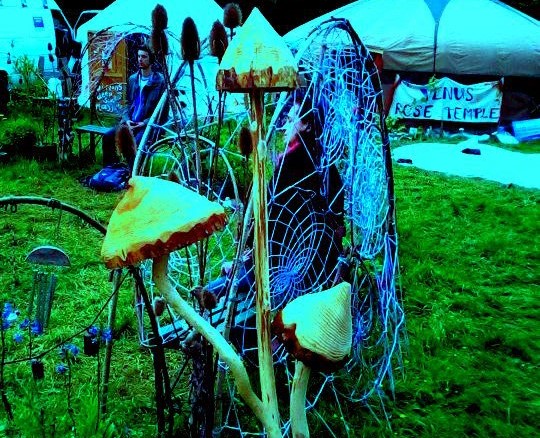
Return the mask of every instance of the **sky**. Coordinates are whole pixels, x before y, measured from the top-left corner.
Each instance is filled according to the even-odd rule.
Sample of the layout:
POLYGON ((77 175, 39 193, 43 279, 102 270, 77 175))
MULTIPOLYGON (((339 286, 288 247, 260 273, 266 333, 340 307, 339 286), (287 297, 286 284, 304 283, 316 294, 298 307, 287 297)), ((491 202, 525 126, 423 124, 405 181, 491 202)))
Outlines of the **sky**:
MULTIPOLYGON (((288 31, 324 13, 335 9, 345 4, 350 3, 350 0, 275 0, 234 0, 241 7, 244 17, 248 16, 254 6, 257 6, 279 34, 283 35, 288 31), (294 13, 284 13, 285 5, 294 10, 294 13)), ((55 0, 62 9, 70 22, 73 25, 82 10, 93 9, 102 9, 114 1, 112 0, 80 0, 76 2, 73 0, 55 0)), ((215 1, 222 7, 226 5, 230 1, 224 0, 215 1)), ((179 1, 198 1, 196 0, 176 0, 179 1)))
MULTIPOLYGON (((283 35, 292 29, 316 17, 353 1, 354 0, 234 0, 242 9, 244 17, 248 16, 254 6, 258 7, 279 34, 283 35), (287 7, 291 9, 290 13, 286 11, 287 7)), ((81 11, 91 9, 103 9, 115 0, 56 0, 73 26, 81 11)), ((507 0, 504 2, 535 18, 540 20, 540 0, 531 0, 527 1, 517 0, 507 0)), ((231 1, 228 0, 215 0, 222 7, 231 1)), ((196 0, 176 0, 180 1, 198 1, 196 0)))

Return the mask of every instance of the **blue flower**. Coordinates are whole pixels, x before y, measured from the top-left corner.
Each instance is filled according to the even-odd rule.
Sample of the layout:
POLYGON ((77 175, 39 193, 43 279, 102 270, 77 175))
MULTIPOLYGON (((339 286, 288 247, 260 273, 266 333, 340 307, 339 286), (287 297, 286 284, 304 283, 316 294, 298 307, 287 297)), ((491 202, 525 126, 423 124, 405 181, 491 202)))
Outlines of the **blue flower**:
POLYGON ((62 359, 70 359, 70 357, 76 357, 79 353, 79 348, 73 344, 65 344, 61 348, 60 347, 59 354, 62 359))
POLYGON ((3 309, 2 316, 2 329, 5 330, 9 329, 15 322, 17 320, 20 313, 10 302, 6 302, 3 309))
POLYGON ((67 347, 71 354, 75 357, 78 355, 80 350, 79 349, 76 345, 72 344, 68 344, 67 347))
POLYGON ((12 304, 13 303, 7 302, 4 304, 2 315, 2 319, 7 319, 7 316, 14 311, 14 308, 12 304))
POLYGON ((23 340, 23 334, 20 332, 18 332, 14 334, 13 337, 14 342, 19 343, 21 343, 23 340))
POLYGON ((40 322, 36 320, 32 322, 30 327, 32 335, 38 336, 42 334, 43 332, 43 328, 40 322))
POLYGON ((68 369, 66 365, 62 363, 61 363, 57 365, 56 365, 55 369, 57 373, 61 375, 66 373, 68 369))
POLYGON ((18 319, 19 313, 18 311, 10 312, 6 319, 11 325, 13 323, 18 319))
POLYGON ((92 326, 87 330, 89 335, 94 337, 98 335, 99 334, 99 330, 96 326, 92 326))
POLYGON ((112 339, 112 332, 110 328, 107 328, 103 330, 101 335, 103 342, 110 342, 112 339))
POLYGON ((19 328, 23 330, 29 327, 30 323, 30 322, 26 317, 21 324, 20 323, 19 328))

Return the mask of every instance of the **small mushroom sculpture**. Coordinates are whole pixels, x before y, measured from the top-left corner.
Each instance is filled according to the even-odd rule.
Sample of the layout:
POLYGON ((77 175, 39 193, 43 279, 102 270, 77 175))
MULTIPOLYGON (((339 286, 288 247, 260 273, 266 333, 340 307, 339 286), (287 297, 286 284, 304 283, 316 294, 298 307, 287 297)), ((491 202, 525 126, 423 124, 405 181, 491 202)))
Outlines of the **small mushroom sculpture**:
POLYGON ((173 310, 212 344, 221 358, 228 366, 234 377, 238 392, 262 423, 270 437, 280 436, 279 424, 277 430, 271 418, 265 410, 261 399, 256 396, 251 386, 246 369, 240 357, 217 329, 196 312, 194 308, 183 299, 168 279, 168 260, 171 252, 197 242, 223 227, 227 221, 224 209, 219 203, 210 201, 203 196, 172 181, 142 176, 133 176, 129 181, 127 191, 112 213, 102 247, 101 254, 106 266, 111 269, 133 265, 147 259, 152 259, 153 280, 163 297, 173 310))
POLYGON ((309 438, 309 431, 306 414, 306 396, 309 377, 311 369, 328 373, 340 369, 348 359, 352 346, 351 286, 348 282, 343 282, 325 291, 303 295, 290 302, 281 310, 276 315, 272 323, 272 329, 287 350, 296 360, 290 403, 290 413, 292 434, 294 438, 309 438))

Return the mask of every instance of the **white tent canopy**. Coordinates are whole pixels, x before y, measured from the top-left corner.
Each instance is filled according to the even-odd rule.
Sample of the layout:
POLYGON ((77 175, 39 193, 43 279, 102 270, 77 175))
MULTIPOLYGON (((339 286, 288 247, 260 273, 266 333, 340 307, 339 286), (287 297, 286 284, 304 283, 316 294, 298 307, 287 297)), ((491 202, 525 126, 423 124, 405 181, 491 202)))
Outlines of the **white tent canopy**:
POLYGON ((313 28, 332 17, 348 19, 363 42, 369 49, 383 52, 384 69, 390 70, 467 75, 521 76, 540 77, 540 22, 496 0, 359 0, 314 19, 287 33, 284 37, 292 49, 299 47, 313 28))
MULTIPOLYGON (((202 40, 208 37, 213 23, 217 20, 223 20, 223 9, 213 0, 181 1, 175 0, 161 0, 157 1, 139 0, 117 0, 90 20, 82 25, 77 30, 77 38, 85 48, 88 42, 88 34, 106 30, 121 35, 140 33, 151 35, 151 13, 157 4, 163 5, 167 11, 170 54, 168 61, 170 71, 174 72, 181 61, 179 43, 183 22, 187 17, 191 17, 197 26, 200 39, 202 40)), ((88 105, 90 88, 90 77, 88 51, 84 51, 81 63, 82 82, 79 103, 83 105, 88 105)), ((206 53, 201 53, 202 61, 212 66, 211 70, 217 70, 217 63, 215 58, 211 57, 206 53)), ((215 76, 209 78, 210 85, 214 86, 215 76)), ((103 58, 109 57, 110 53, 104 53, 103 58)))

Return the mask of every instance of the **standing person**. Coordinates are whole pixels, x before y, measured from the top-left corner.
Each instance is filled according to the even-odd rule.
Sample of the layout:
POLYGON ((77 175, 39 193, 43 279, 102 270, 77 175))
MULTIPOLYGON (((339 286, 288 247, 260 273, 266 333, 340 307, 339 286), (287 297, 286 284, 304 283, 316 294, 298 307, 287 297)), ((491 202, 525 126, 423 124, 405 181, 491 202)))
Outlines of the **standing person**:
MULTIPOLYGON (((119 162, 119 158, 116 150, 115 140, 116 132, 120 125, 124 124, 128 126, 132 132, 137 146, 140 141, 146 126, 160 98, 166 87, 164 78, 162 74, 152 70, 152 65, 154 60, 154 56, 150 48, 146 45, 143 45, 138 48, 138 64, 139 70, 130 76, 127 83, 127 91, 126 96, 127 102, 126 111, 119 125, 112 128, 103 136, 103 165, 105 166, 119 162)), ((128 163, 131 167, 133 163, 128 163)))
POLYGON ((286 117, 286 122, 284 127, 286 148, 284 152, 278 156, 274 172, 269 184, 268 206, 268 223, 270 246, 270 258, 271 276, 288 277, 287 281, 298 282, 298 289, 306 289, 315 284, 328 287, 333 279, 339 256, 343 250, 342 239, 345 233, 344 224, 344 187, 337 167, 323 159, 322 131, 324 124, 324 112, 303 92, 297 89, 292 98, 292 105, 286 117), (291 266, 295 267, 286 274, 287 269, 291 266))
POLYGON ((344 191, 340 175, 335 164, 324 164, 322 159, 323 149, 321 142, 323 123, 323 110, 313 105, 311 100, 302 91, 296 91, 292 100, 292 105, 287 115, 284 127, 286 146, 285 151, 278 156, 274 173, 270 183, 270 197, 279 204, 284 204, 296 192, 301 193, 304 198, 309 199, 316 211, 323 214, 327 223, 338 233, 343 233, 344 191))
MULTIPOLYGON (((273 306, 277 306, 298 295, 319 289, 331 287, 338 274, 339 258, 343 251, 344 223, 344 205, 345 189, 336 165, 325 163, 323 159, 322 130, 324 125, 323 110, 315 107, 305 93, 297 90, 291 98, 292 102, 286 118, 284 141, 286 145, 284 152, 277 157, 275 168, 268 187, 268 227, 270 278, 273 306)), ((246 248, 238 275, 237 294, 243 296, 253 290, 254 280, 253 258, 254 232, 252 227, 247 237, 246 248)), ((222 275, 205 286, 206 290, 216 295, 218 299, 224 298, 233 263, 225 263, 222 267, 222 275)))

